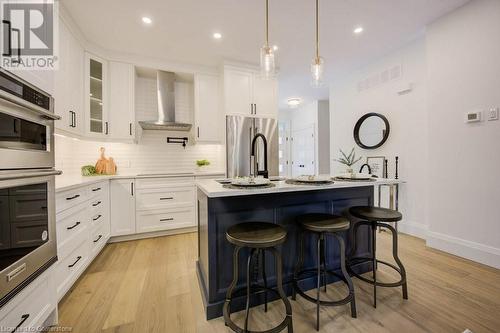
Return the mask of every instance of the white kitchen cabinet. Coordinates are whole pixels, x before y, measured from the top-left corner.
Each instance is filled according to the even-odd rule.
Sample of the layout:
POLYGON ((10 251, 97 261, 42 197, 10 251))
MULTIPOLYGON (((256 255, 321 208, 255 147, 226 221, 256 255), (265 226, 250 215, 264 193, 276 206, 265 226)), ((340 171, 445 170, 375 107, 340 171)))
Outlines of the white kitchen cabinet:
POLYGON ((219 92, 219 79, 217 75, 201 74, 196 74, 194 78, 195 122, 195 136, 197 142, 219 143, 222 140, 221 129, 222 118, 220 113, 219 92))
POLYGON ((84 88, 84 50, 77 39, 73 35, 63 21, 60 21, 59 32, 59 43, 60 47, 59 64, 59 68, 55 73, 55 113, 62 118, 54 123, 56 128, 71 134, 83 135, 85 131, 84 112, 84 102, 83 98, 84 88))
POLYGON ((253 75, 250 71, 230 69, 224 69, 224 92, 225 110, 226 114, 234 114, 253 115, 253 86, 252 88, 253 75))
POLYGON ((242 69, 230 67, 224 67, 224 105, 226 114, 244 115, 258 117, 277 117, 278 110, 277 93, 277 79, 272 79, 266 80, 259 77, 257 72, 247 69, 242 69))
MULTIPOLYGON (((16 64, 13 64, 13 66, 7 69, 16 75, 40 89, 51 95, 54 95, 54 70, 50 69, 42 70, 33 70, 26 68, 19 70, 14 69, 16 64)), ((10 61, 16 61, 20 55, 22 61, 29 66, 31 62, 33 55, 29 53, 29 48, 19 48, 17 44, 18 36, 15 30, 11 31, 12 45, 10 61)), ((36 8, 42 12, 42 17, 49 17, 49 12, 52 8, 48 1, 42 1, 40 7, 36 8)), ((21 34, 25 32, 24 20, 20 19, 11 19, 12 28, 19 29, 21 34)), ((44 24, 45 29, 37 29, 36 34, 41 37, 42 42, 48 39, 44 36, 47 36, 49 32, 48 28, 49 24, 44 24)), ((21 44, 24 36, 20 36, 21 44)), ((10 57, 4 57, 4 59, 8 59, 10 57)))
POLYGON ((136 232, 135 193, 135 179, 115 179, 111 180, 110 187, 111 215, 111 236, 120 236, 133 234, 136 232))
POLYGON ((257 75, 254 75, 253 80, 253 95, 254 111, 254 115, 261 117, 269 117, 273 118, 277 117, 278 108, 277 87, 278 89, 277 79, 272 79, 266 80, 261 78, 257 75))
POLYGON ((90 137, 107 137, 109 133, 108 106, 107 86, 108 78, 107 61, 86 52, 85 57, 85 103, 86 135, 90 137))
POLYGON ((133 65, 126 63, 110 61, 109 65, 109 137, 112 139, 122 140, 133 139, 135 135, 135 111, 134 100, 135 92, 134 88, 135 82, 135 69, 133 65))

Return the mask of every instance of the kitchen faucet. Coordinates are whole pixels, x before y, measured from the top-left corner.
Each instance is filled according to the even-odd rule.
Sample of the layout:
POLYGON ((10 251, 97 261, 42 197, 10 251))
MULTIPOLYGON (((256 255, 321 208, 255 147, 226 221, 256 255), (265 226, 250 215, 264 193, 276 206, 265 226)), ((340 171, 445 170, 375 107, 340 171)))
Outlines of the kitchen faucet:
POLYGON ((268 166, 267 151, 267 141, 266 137, 262 134, 261 133, 257 133, 254 137, 252 141, 251 150, 251 166, 253 167, 253 171, 252 176, 264 175, 264 178, 269 178, 268 166), (263 141, 264 147, 264 170, 260 171, 259 170, 258 166, 258 162, 256 162, 255 156, 256 142, 259 137, 261 137, 263 141))
POLYGON ((371 174, 371 168, 369 164, 366 163, 362 165, 359 171, 359 173, 362 173, 365 166, 368 168, 368 173, 371 174))

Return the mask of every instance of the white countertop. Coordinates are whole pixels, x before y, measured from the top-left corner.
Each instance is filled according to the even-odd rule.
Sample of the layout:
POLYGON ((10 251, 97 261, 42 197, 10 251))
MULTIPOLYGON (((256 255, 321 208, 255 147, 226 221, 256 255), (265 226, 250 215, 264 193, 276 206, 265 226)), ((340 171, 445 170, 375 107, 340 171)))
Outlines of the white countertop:
POLYGON ((71 189, 86 185, 89 185, 103 181, 113 179, 128 179, 132 178, 136 179, 145 178, 158 178, 181 177, 192 177, 215 176, 224 177, 225 173, 224 171, 216 172, 203 172, 198 172, 169 173, 157 173, 123 174, 113 175, 91 176, 65 175, 64 172, 62 175, 56 176, 56 191, 62 191, 71 189))
POLYGON ((354 182, 348 181, 334 181, 333 183, 325 185, 300 185, 288 184, 284 181, 280 181, 272 182, 277 185, 271 188, 247 189, 237 189, 225 188, 223 185, 212 179, 196 180, 197 187, 209 197, 212 198, 219 197, 240 196, 260 194, 277 193, 300 191, 307 191, 352 187, 387 185, 404 183, 404 181, 399 179, 378 179, 374 181, 358 181, 354 182))

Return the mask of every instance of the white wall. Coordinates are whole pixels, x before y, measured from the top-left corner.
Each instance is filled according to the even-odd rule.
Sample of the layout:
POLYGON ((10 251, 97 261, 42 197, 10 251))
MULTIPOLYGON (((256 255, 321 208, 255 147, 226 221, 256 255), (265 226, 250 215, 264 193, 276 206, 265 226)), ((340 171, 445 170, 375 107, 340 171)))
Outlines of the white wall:
POLYGON ((500 106, 500 0, 476 0, 437 21, 427 28, 427 45, 429 133, 429 161, 430 169, 428 175, 428 215, 430 230, 428 241, 429 245, 500 268, 500 177, 498 173, 500 164, 500 121, 464 124, 464 116, 468 111, 500 106))
MULTIPOLYGON (((475 0, 428 25, 425 37, 367 66, 351 76, 332 85, 330 94, 332 139, 332 153, 334 158, 339 148, 348 149, 353 146, 352 129, 357 119, 364 113, 373 111, 385 114, 391 123, 391 134, 387 143, 382 148, 372 151, 357 150, 364 155, 401 156, 400 176, 407 181, 401 194, 404 221, 400 224, 401 230, 426 238, 429 246, 499 268, 500 263, 500 179, 498 172, 500 161, 500 121, 465 124, 465 115, 468 111, 500 107, 500 0, 475 0), (399 61, 402 67, 402 78, 358 92, 359 82, 386 68, 396 65, 399 61), (411 82, 415 87, 409 94, 399 95, 395 93, 411 82)), ((334 171, 343 169, 338 165, 334 165, 334 171)), ((389 177, 394 174, 391 166, 389 177)))
MULTIPOLYGON (((330 90, 331 130, 331 160, 339 158, 339 149, 349 151, 355 146, 356 153, 364 158, 354 166, 355 171, 365 162, 367 156, 385 156, 389 161, 389 177, 394 177, 395 168, 394 161, 395 156, 399 156, 399 176, 409 183, 401 187, 400 204, 400 210, 405 214, 405 222, 400 224, 401 229, 423 236, 427 227, 427 223, 425 215, 426 207, 427 132, 426 104, 425 51, 425 39, 421 38, 407 46, 359 70, 343 80, 332 85, 330 90), (357 146, 353 137, 353 129, 355 124, 360 117, 369 112, 375 112, 383 114, 388 118, 390 125, 390 134, 387 142, 380 148, 373 150, 364 150, 357 146), (388 80, 384 84, 380 81, 371 88, 359 91, 359 82, 400 65, 403 73, 398 79, 388 80), (399 96, 398 91, 413 83, 413 91, 399 96)), ((337 162, 332 161, 332 174, 344 173, 345 167, 337 162)), ((388 194, 384 192, 383 198, 388 194)))

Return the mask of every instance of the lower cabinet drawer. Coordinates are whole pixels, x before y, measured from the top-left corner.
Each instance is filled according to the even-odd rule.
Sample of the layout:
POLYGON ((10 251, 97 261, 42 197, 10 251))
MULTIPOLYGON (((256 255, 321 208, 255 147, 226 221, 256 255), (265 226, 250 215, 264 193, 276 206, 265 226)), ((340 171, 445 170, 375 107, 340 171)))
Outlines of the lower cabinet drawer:
POLYGON ((90 243, 91 253, 92 257, 93 257, 99 253, 106 243, 109 238, 110 233, 110 229, 108 225, 102 224, 97 228, 93 231, 90 237, 90 243))
POLYGON ((87 210, 87 204, 81 204, 80 206, 74 207, 63 212, 56 216, 56 232, 57 238, 58 256, 64 258, 76 248, 83 240, 87 238, 89 225, 90 225, 87 210))
POLYGON ((136 219, 137 232, 141 233, 181 228, 195 226, 195 214, 194 207, 188 207, 184 208, 165 210, 137 211, 137 221, 136 219))
POLYGON ((195 199, 195 190, 194 186, 183 186, 185 187, 148 189, 137 189, 136 204, 137 210, 164 209, 190 206, 194 205, 195 199))
MULTIPOLYGON (((0 312, 0 331, 11 332, 36 332, 33 329, 41 325, 55 307, 54 299, 50 294, 49 275, 45 275, 44 278, 40 277, 34 281, 25 289, 33 288, 25 295, 24 290, 12 300, 17 304, 6 314, 0 312), (18 326, 17 330, 14 329, 18 326)), ((9 307, 7 303, 6 308, 9 307)))
POLYGON ((56 213, 58 213, 75 206, 81 203, 86 201, 88 199, 87 192, 87 187, 81 187, 79 188, 56 193, 56 213))
POLYGON ((72 252, 64 258, 58 262, 55 272, 55 276, 57 289, 57 293, 58 299, 61 299, 67 291, 73 284, 87 265, 89 258, 89 251, 88 242, 84 241, 72 252))

